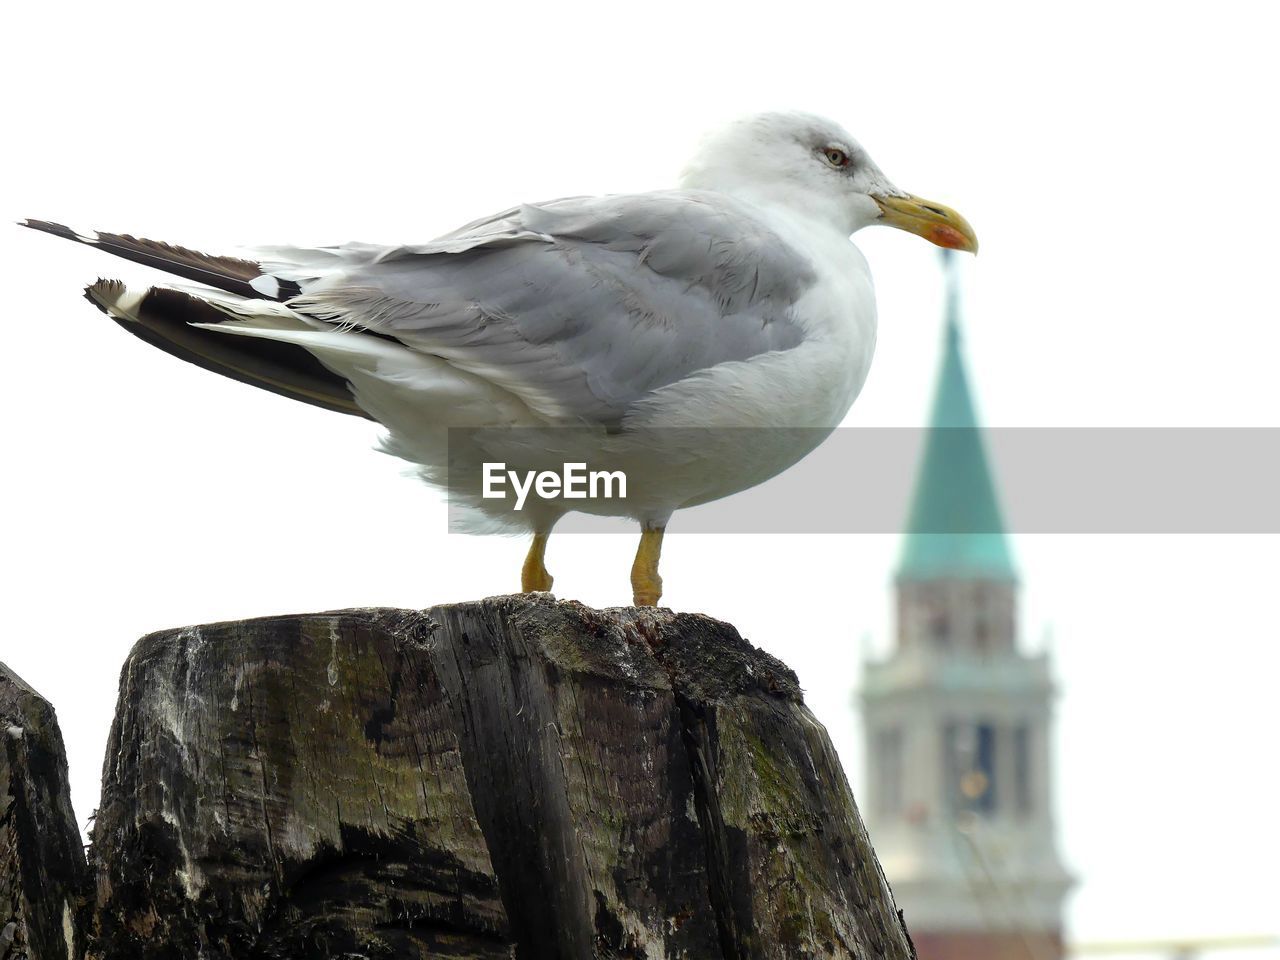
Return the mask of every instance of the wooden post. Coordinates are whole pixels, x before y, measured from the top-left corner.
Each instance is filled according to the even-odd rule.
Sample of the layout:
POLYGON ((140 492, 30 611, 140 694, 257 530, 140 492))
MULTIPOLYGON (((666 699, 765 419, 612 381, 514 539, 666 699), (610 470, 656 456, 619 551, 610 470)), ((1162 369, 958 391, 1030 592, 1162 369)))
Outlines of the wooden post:
POLYGON ((201 626, 152 634, 138 643, 125 666, 91 855, 98 888, 91 958, 190 958, 671 958, 745 960, 809 957, 909 960, 914 954, 827 736, 805 707, 793 672, 721 623, 701 616, 632 608, 602 611, 531 594, 417 611, 355 610, 201 626))
POLYGON ((53 708, 5 665, 0 662, 0 960, 74 960, 82 955, 84 944, 80 932, 89 889, 87 868, 80 836, 70 802, 66 756, 53 708))

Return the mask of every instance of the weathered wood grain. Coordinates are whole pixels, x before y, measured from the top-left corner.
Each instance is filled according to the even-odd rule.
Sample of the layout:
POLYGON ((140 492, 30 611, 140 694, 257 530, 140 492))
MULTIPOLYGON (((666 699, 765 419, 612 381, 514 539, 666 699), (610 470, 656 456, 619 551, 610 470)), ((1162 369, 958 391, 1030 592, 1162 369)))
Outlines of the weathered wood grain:
POLYGON ((599 611, 534 595, 439 607, 428 611, 357 610, 211 625, 153 634, 138 643, 125 666, 91 853, 98 880, 91 956, 99 958, 255 957, 682 958, 908 958, 914 956, 826 734, 805 708, 793 673, 726 626, 704 617, 636 608, 599 611))
POLYGON ((53 707, 0 662, 0 960, 75 960, 84 948, 81 926, 89 888, 87 868, 78 827, 71 807, 65 750, 53 707))

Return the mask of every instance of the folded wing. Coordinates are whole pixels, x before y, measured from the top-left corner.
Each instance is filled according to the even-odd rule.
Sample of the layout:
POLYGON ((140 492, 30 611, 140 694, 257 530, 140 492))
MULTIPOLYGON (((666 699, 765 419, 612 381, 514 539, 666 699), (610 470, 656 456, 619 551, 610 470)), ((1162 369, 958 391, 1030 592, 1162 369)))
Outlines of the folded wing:
POLYGON ((209 298, 155 287, 140 298, 109 285, 91 288, 89 297, 141 338, 205 368, 328 409, 360 414, 362 400, 349 389, 355 363, 364 375, 394 342, 432 362, 432 383, 445 384, 440 368, 503 391, 541 422, 620 425, 636 401, 703 369, 797 346, 804 336, 792 308, 814 281, 812 265, 743 207, 721 193, 672 191, 639 195, 568 199, 511 209, 423 245, 390 247, 356 244, 320 249, 264 248, 245 258, 219 257, 115 233, 83 237, 55 224, 29 220, 27 225, 82 242, 223 291, 209 298), (333 339, 336 332, 353 339, 349 350, 333 339))
POLYGON ((803 332, 792 316, 792 306, 814 280, 809 263, 743 208, 720 194, 671 192, 628 196, 569 199, 507 212, 425 245, 389 248, 367 261, 302 284, 302 293, 288 302, 291 308, 330 322, 384 334, 511 391, 546 420, 619 424, 636 400, 705 368, 799 345, 803 332))

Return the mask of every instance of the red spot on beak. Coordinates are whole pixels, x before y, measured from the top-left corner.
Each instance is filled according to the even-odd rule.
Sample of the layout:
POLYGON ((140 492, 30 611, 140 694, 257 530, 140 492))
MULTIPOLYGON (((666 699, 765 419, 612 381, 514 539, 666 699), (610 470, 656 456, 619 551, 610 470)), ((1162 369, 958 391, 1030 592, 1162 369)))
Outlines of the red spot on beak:
POLYGON ((952 249, 960 249, 965 247, 968 241, 959 231, 945 224, 938 224, 930 227, 928 240, 941 247, 952 249))

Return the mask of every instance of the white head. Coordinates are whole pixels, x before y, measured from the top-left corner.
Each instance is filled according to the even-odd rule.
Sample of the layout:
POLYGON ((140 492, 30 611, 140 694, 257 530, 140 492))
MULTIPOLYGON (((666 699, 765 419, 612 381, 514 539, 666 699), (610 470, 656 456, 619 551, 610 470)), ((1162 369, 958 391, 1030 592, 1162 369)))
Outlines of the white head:
POLYGON ((914 197, 895 186, 847 131, 827 119, 800 112, 773 112, 740 119, 708 136, 681 176, 682 187, 719 191, 758 203, 777 204, 829 224, 847 235, 875 222, 910 230, 941 246, 976 251, 977 241, 967 222, 952 209, 914 197))

